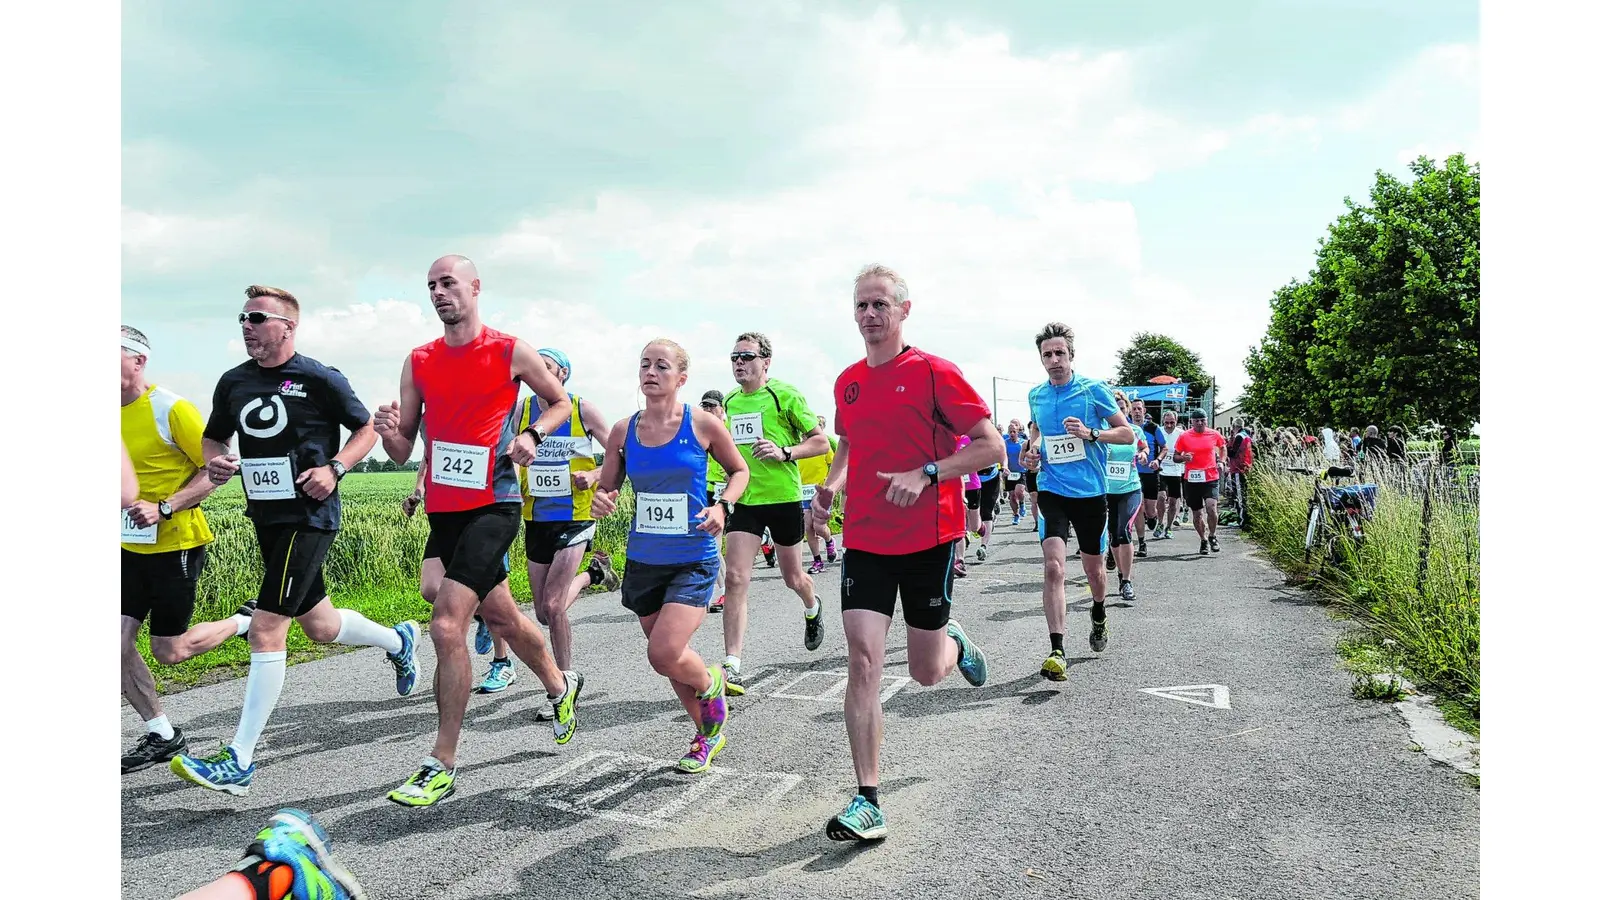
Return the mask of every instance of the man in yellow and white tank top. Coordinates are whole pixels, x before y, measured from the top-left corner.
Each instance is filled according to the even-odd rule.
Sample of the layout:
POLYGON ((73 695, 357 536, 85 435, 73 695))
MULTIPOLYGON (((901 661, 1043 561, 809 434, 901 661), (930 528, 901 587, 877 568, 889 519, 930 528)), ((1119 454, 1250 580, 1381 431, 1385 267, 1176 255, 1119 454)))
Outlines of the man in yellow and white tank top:
MULTIPOLYGON (((806 539, 813 557, 808 574, 821 574, 826 566, 822 557, 823 541, 826 545, 826 561, 831 564, 837 560, 837 550, 829 525, 823 525, 819 534, 809 513, 811 502, 816 493, 817 487, 825 481, 834 459, 838 446, 838 439, 829 434, 830 449, 822 456, 803 458, 798 463, 801 480, 801 499, 803 511, 807 511, 806 522, 806 539)), ((818 428, 826 429, 825 415, 817 414, 818 428)))

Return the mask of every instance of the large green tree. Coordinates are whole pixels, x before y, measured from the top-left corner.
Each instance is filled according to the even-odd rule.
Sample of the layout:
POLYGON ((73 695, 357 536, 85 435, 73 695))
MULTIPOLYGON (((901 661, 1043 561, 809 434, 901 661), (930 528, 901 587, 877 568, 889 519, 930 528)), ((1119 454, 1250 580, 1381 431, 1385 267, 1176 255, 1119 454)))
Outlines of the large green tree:
POLYGON ((1122 385, 1147 385, 1153 377, 1169 375, 1189 384, 1189 398, 1197 399, 1213 386, 1213 379, 1205 370, 1198 355, 1174 339, 1164 334, 1142 332, 1135 334, 1130 344, 1119 352, 1116 374, 1116 383, 1122 385))
POLYGON ((1378 171, 1369 207, 1345 199, 1346 210, 1319 243, 1315 268, 1304 282, 1296 280, 1274 292, 1271 322, 1259 347, 1251 347, 1245 365, 1251 382, 1244 393, 1244 412, 1269 422, 1348 427, 1397 422, 1413 426, 1429 421, 1464 429, 1479 419, 1479 168, 1456 153, 1441 166, 1424 157, 1411 164, 1409 183, 1378 171))

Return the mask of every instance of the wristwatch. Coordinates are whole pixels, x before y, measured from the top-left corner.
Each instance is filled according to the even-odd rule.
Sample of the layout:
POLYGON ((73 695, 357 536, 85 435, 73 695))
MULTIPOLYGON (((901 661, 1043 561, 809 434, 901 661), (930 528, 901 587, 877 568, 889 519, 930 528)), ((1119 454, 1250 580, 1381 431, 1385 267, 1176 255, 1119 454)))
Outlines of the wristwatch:
POLYGON ((334 459, 328 464, 329 468, 333 471, 337 480, 341 480, 347 472, 345 465, 339 459, 334 459))
POLYGON ((1091 429, 1089 439, 1090 442, 1098 442, 1098 437, 1099 433, 1100 433, 1098 429, 1091 429))
POLYGON ((939 469, 937 463, 929 462, 923 466, 922 471, 927 476, 931 483, 938 484, 939 469))
POLYGON ((523 431, 534 436, 536 444, 542 444, 544 440, 549 436, 543 429, 536 426, 530 426, 523 431))
POLYGON ((725 519, 730 518, 734 513, 734 505, 732 502, 725 500, 718 500, 717 505, 721 506, 725 513, 725 519))
POLYGON ((158 512, 162 518, 168 520, 172 518, 174 510, 167 500, 162 500, 157 504, 158 512))
POLYGON ((789 447, 780 448, 784 456, 785 461, 793 461, 793 456, 789 447))

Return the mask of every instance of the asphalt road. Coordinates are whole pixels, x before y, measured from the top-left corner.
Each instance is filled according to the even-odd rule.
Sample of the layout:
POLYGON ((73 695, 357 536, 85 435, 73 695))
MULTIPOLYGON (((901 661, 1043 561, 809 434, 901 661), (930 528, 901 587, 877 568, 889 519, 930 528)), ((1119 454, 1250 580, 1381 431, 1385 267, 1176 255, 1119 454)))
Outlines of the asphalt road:
MULTIPOLYGON (((261 762, 252 791, 241 799, 201 790, 159 767, 123 777, 123 896, 167 899, 221 874, 274 809, 291 804, 311 810, 331 829, 337 851, 375 898, 862 897, 1457 898, 1478 896, 1479 795, 1461 774, 1416 752, 1393 706, 1354 699, 1334 649, 1341 627, 1224 528, 1221 556, 1199 557, 1193 532, 1150 545, 1151 557, 1136 562, 1136 602, 1111 602, 1109 648, 1090 652, 1087 590, 1079 563, 1069 558, 1068 682, 1048 683, 1037 672, 1049 646, 1042 610, 1040 549, 1030 530, 1003 517, 988 559, 957 584, 955 617, 989 654, 989 683, 974 689, 956 674, 934 688, 887 680, 883 802, 890 838, 867 847, 829 842, 822 826, 854 793, 841 696, 846 661, 835 566, 818 578, 828 633, 818 652, 804 650, 798 601, 758 559, 744 664, 753 688, 731 708, 727 748, 704 776, 671 771, 692 732, 665 682, 649 669, 639 628, 615 593, 582 597, 574 610, 577 665, 587 677, 575 739, 556 747, 549 724, 532 721, 543 691, 527 671, 507 692, 470 700, 455 797, 432 809, 407 810, 383 798, 428 754, 436 726, 432 645, 424 639, 418 693, 399 699, 381 650, 365 650, 294 666, 256 757, 261 762), (1147 693, 1144 689, 1220 684, 1183 695, 1210 705, 1147 693)), ((167 711, 201 753, 232 737, 244 692, 242 678, 169 697, 167 711)), ((721 659, 721 617, 708 617, 694 644, 708 660, 721 659)), ((898 619, 890 635, 889 673, 905 679, 904 630, 898 619)), ((124 703, 124 747, 142 730, 124 703)))

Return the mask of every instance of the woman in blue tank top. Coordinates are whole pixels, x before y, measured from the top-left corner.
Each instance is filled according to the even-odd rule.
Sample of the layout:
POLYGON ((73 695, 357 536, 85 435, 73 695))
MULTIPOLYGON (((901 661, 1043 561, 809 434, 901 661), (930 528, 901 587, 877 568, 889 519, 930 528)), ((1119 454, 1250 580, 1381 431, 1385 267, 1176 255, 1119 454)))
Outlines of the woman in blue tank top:
POLYGON ((749 470, 721 419, 678 400, 678 392, 687 381, 688 355, 677 343, 659 338, 645 347, 640 360, 640 389, 646 400, 645 409, 612 428, 592 509, 597 520, 613 513, 624 477, 633 484, 634 506, 621 591, 623 605, 640 617, 652 668, 667 679, 698 729, 688 752, 678 763, 680 772, 703 772, 724 746, 727 709, 722 668, 708 668, 688 642, 704 618, 713 594, 720 562, 717 540, 734 505, 749 483, 749 470), (720 503, 707 505, 707 454, 721 465, 728 476, 720 503))

